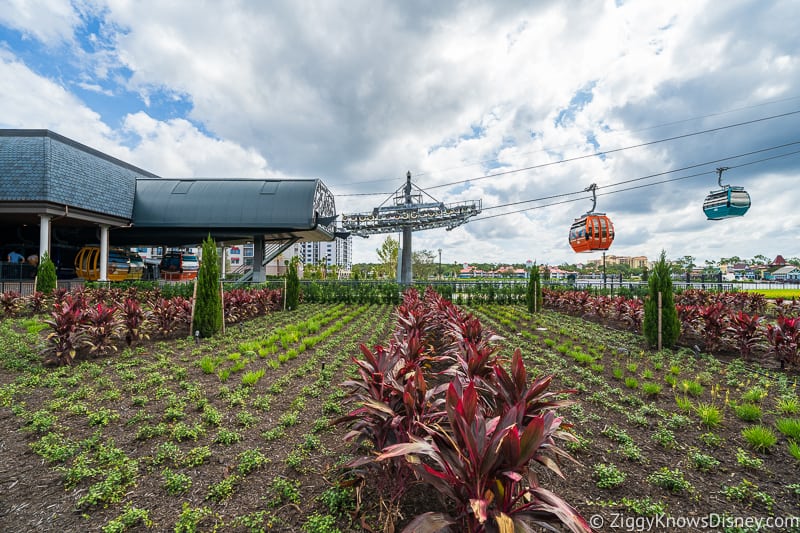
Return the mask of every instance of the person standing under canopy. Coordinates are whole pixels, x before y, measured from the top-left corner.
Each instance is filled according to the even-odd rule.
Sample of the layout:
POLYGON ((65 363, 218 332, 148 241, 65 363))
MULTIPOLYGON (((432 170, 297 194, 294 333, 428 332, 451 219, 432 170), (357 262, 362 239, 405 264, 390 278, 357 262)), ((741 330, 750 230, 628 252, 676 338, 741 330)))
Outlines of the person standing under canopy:
POLYGON ((19 254, 16 250, 12 250, 8 255, 8 261, 12 263, 21 263, 25 260, 24 259, 23 255, 19 254))

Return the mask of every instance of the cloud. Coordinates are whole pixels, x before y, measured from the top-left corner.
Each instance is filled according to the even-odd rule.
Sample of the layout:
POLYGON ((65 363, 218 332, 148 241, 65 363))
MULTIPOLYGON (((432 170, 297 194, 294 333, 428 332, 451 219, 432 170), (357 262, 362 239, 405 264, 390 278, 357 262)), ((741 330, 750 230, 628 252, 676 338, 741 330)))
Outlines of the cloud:
POLYGON ((26 36, 37 40, 48 46, 54 47, 71 41, 73 36, 73 30, 80 20, 79 14, 74 10, 72 4, 58 0, 0 0, 0 24, 16 30, 26 36))
MULTIPOLYGON (((67 48, 70 57, 50 56, 76 65, 76 72, 47 73, 13 42, 0 55, 1 120, 9 127, 47 127, 166 176, 252 176, 319 177, 338 195, 373 193, 377 196, 337 196, 338 211, 370 211, 401 185, 409 169, 416 183, 441 201, 483 200, 485 215, 522 208, 530 211, 480 220, 450 231, 434 230, 414 234, 415 248, 444 249, 443 256, 459 260, 573 262, 586 259, 573 254, 565 238, 571 221, 592 206, 583 190, 592 182, 598 185, 597 209, 609 213, 618 229, 613 254, 656 256, 663 247, 670 256, 771 255, 800 256, 800 244, 773 209, 794 209, 800 195, 788 182, 796 177, 798 155, 752 163, 799 148, 788 147, 745 156, 741 155, 798 140, 798 115, 727 127, 796 110, 800 101, 800 13, 788 2, 774 1, 623 3, 592 1, 568 5, 557 2, 394 2, 370 0, 333 2, 293 1, 228 5, 182 1, 161 3, 87 0, 59 6, 38 20, 25 2, 6 2, 0 23, 52 48, 67 48), (715 167, 730 166, 725 182, 747 186, 754 205, 744 219, 709 223, 701 212, 702 199, 716 184, 715 167), (695 137, 690 133, 716 128, 720 130, 695 137), (485 175, 527 168, 484 180, 485 175)), ((355 243, 355 261, 374 260, 375 238, 355 243)))

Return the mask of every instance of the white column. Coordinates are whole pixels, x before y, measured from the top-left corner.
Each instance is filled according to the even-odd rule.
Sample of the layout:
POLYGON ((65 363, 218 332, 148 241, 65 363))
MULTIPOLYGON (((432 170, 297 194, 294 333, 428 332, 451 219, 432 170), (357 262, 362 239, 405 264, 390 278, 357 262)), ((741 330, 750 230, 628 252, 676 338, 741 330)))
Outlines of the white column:
POLYGON ((100 228, 100 268, 99 281, 108 281, 107 277, 108 259, 109 245, 108 241, 109 233, 109 226, 101 223, 100 228))
POLYGON ((227 249, 223 242, 222 244, 221 242, 221 265, 220 272, 221 276, 220 276, 223 280, 226 276, 226 249, 227 249))
POLYGON ((45 214, 40 215, 40 247, 39 254, 40 262, 46 252, 50 256, 50 222, 53 216, 45 214))

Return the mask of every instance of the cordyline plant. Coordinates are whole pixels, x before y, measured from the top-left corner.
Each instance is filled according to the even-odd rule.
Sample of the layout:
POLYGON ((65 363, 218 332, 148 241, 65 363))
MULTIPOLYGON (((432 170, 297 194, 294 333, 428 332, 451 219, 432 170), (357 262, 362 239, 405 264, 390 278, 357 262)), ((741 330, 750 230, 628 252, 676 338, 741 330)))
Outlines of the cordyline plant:
POLYGON ((741 311, 730 313, 729 323, 727 331, 739 350, 741 356, 745 359, 750 359, 755 349, 761 346, 762 338, 761 318, 757 315, 749 315, 741 311))
POLYGON ((780 363, 782 369, 789 365, 800 367, 800 356, 798 352, 798 345, 800 345, 800 318, 791 318, 783 316, 778 316, 776 324, 767 324, 767 340, 771 346, 770 352, 780 363))
POLYGON ((38 315, 44 311, 47 300, 46 296, 43 292, 35 291, 26 298, 27 305, 29 312, 33 315, 38 315))
POLYGON ((148 319, 148 315, 144 310, 138 300, 133 298, 126 298, 123 304, 122 310, 125 342, 129 347, 144 339, 149 339, 149 335, 147 331, 148 319))
POLYGON ((83 319, 83 323, 85 343, 89 348, 90 353, 96 355, 102 355, 110 351, 117 351, 115 341, 124 328, 121 321, 117 315, 118 309, 115 305, 108 306, 100 302, 93 306, 89 307, 84 314, 83 319))
POLYGON ((0 294, 0 308, 4 317, 12 317, 19 313, 24 304, 24 300, 22 298, 20 293, 15 291, 7 291, 0 294))
POLYGON ((388 350, 378 345, 373 351, 361 346, 363 359, 355 359, 361 379, 346 382, 359 406, 335 423, 347 423, 351 429, 346 438, 372 443, 372 454, 352 462, 351 468, 370 467, 370 481, 391 489, 390 502, 397 502, 413 478, 429 485, 453 505, 454 513, 425 513, 412 520, 404 531, 431 532, 451 527, 453 531, 532 531, 532 524, 544 525, 559 522, 576 531, 592 531, 579 514, 556 495, 539 486, 530 463, 537 462, 561 475, 558 458, 572 458, 555 444, 555 439, 575 440, 553 410, 573 403, 557 397, 567 391, 549 392, 550 376, 528 382, 520 350, 515 350, 509 373, 501 365, 493 341, 499 338, 483 328, 475 317, 464 314, 431 290, 420 301, 417 293, 406 292, 402 306, 397 307, 398 329, 388 350), (450 366, 443 372, 432 372, 435 363, 450 360, 450 366))
POLYGON ((162 337, 170 337, 178 331, 183 330, 188 332, 189 320, 191 312, 191 301, 179 296, 170 299, 158 298, 151 304, 151 316, 155 332, 162 337))
POLYGON ((699 315, 703 322, 703 328, 702 333, 705 344, 705 350, 710 353, 714 353, 721 348, 728 325, 728 314, 724 305, 721 301, 699 309, 699 315))
POLYGON ((54 309, 51 315, 51 320, 44 321, 52 330, 46 337, 47 344, 43 351, 45 358, 45 364, 49 366, 69 365, 73 362, 77 352, 83 341, 84 335, 81 324, 85 307, 85 300, 78 298, 74 299, 69 295, 65 295, 54 305, 54 309))
POLYGON ((523 399, 511 407, 501 416, 487 418, 484 414, 476 387, 471 382, 463 391, 458 381, 452 381, 446 395, 447 429, 430 429, 425 438, 413 436, 411 442, 392 445, 384 449, 378 460, 404 456, 419 479, 456 504, 454 514, 430 512, 417 516, 403 530, 409 532, 435 532, 447 527, 456 527, 455 531, 481 532, 490 531, 532 531, 531 525, 548 526, 553 523, 561 523, 574 532, 592 531, 587 522, 567 503, 550 491, 538 485, 536 475, 530 467, 531 461, 537 461, 561 475, 561 471, 547 452, 555 449, 554 436, 560 431, 561 419, 551 411, 545 411, 525 419, 528 411, 523 399))

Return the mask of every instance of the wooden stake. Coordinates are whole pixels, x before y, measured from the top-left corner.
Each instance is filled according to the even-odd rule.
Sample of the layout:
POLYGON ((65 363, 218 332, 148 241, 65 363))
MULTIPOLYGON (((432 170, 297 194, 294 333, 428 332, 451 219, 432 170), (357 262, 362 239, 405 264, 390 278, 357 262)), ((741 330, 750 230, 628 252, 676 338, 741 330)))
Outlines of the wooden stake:
POLYGON ((658 293, 658 350, 661 351, 662 349, 662 294, 660 290, 658 293))
POLYGON ((222 333, 225 334, 225 322, 224 301, 224 295, 223 284, 221 280, 220 283, 220 294, 221 302, 222 324, 222 333))
POLYGON ((195 312, 196 299, 197 289, 197 281, 195 278, 193 291, 192 304, 190 318, 190 327, 189 325, 190 331, 189 331, 191 337, 195 333, 192 331, 193 325, 193 320, 195 312))

